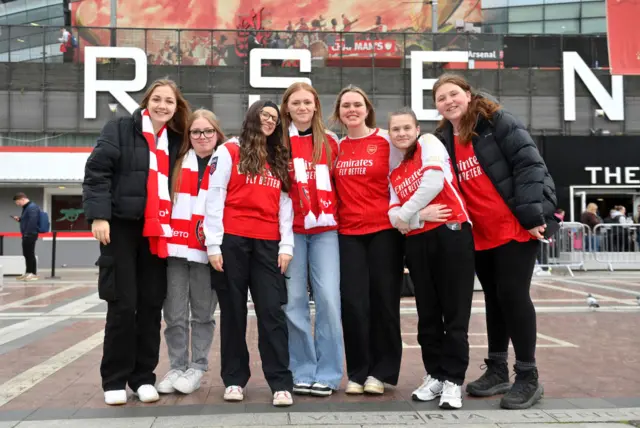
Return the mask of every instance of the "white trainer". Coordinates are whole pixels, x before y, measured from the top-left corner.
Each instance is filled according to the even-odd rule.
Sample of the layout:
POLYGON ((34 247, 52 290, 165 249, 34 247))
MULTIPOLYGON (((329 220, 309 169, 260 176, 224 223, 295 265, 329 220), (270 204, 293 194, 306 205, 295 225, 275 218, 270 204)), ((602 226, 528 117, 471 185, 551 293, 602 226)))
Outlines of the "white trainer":
POLYGON ((140 400, 145 403, 150 403, 158 401, 160 398, 158 393, 156 389, 153 385, 147 384, 139 387, 136 394, 140 400))
POLYGON ((293 404, 293 399, 291 393, 288 391, 276 391, 273 396, 273 406, 281 407, 290 406, 293 404))
POLYGON ((105 391, 104 394, 105 403, 108 405, 122 405, 127 403, 127 397, 126 390, 125 389, 121 390, 117 390, 105 391))
POLYGON ((384 383, 372 376, 368 376, 366 380, 363 388, 365 393, 372 394, 384 394, 384 383))
POLYGON ((225 401, 242 401, 244 398, 243 388, 239 386, 234 385, 226 388, 223 397, 225 401))
POLYGON ((181 376, 174 382, 173 387, 178 391, 184 394, 189 394, 200 388, 201 384, 201 380, 204 374, 204 371, 198 369, 190 368, 181 376))
POLYGON ((412 396, 413 400, 418 401, 430 401, 442 395, 444 383, 428 375, 423 378, 423 383, 417 389, 413 391, 412 396))
POLYGON ((174 383, 185 373, 181 370, 173 369, 166 374, 162 380, 157 386, 157 390, 159 393, 166 394, 175 393, 174 383))
POLYGON ((462 406, 462 386, 453 383, 449 381, 445 381, 443 387, 440 400, 439 407, 445 409, 460 409, 462 406))

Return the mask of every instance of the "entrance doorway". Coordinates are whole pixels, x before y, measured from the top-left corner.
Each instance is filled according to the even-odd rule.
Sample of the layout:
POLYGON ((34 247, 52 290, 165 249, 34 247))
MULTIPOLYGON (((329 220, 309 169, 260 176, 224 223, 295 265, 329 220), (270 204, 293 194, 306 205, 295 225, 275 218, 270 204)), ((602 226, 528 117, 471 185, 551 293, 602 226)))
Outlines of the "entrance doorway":
POLYGON ((627 217, 632 216, 636 218, 638 214, 638 209, 637 207, 640 203, 640 186, 624 185, 595 185, 591 186, 570 186, 570 202, 569 217, 570 221, 580 221, 580 217, 589 203, 595 203, 598 207, 598 211, 599 215, 603 220, 609 216, 612 209, 617 206, 623 206, 627 217))

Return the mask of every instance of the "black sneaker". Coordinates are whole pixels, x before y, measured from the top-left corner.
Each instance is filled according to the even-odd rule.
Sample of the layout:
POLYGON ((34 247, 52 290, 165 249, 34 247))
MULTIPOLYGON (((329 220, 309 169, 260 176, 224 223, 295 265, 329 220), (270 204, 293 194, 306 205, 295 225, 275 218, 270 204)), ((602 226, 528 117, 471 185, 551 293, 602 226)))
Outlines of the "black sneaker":
POLYGON ((298 383, 293 385, 293 393, 299 395, 309 395, 311 392, 311 384, 303 383, 298 383))
POLYGON ((328 396, 332 395, 333 391, 329 386, 317 382, 312 385, 310 393, 314 396, 328 396))
POLYGON ((544 391, 542 386, 538 380, 538 372, 536 368, 527 370, 519 370, 514 367, 516 374, 515 382, 509 391, 501 398, 500 406, 505 409, 528 409, 536 403, 543 397, 544 391))
POLYGON ((506 361, 499 361, 485 358, 486 370, 481 377, 474 381, 467 384, 466 391, 469 395, 479 397, 487 397, 506 393, 511 387, 509 380, 509 375, 508 366, 506 361))

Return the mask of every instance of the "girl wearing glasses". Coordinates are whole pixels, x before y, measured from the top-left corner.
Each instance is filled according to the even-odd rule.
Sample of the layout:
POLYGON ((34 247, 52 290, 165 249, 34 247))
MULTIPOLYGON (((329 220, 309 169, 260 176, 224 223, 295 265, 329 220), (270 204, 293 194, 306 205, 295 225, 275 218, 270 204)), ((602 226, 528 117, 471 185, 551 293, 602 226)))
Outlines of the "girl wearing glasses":
POLYGON ((278 107, 270 101, 258 101, 248 109, 239 139, 233 138, 218 148, 210 163, 211 174, 205 212, 205 232, 208 257, 214 269, 211 280, 220 301, 221 317, 221 375, 225 386, 224 399, 228 401, 243 401, 244 389, 250 377, 249 356, 246 341, 247 309, 247 294, 250 289, 256 312, 259 338, 258 343, 264 375, 272 391, 274 406, 290 406, 293 402, 291 394, 293 385, 292 375, 289 369, 288 332, 283 306, 288 302, 284 275, 293 255, 293 209, 289 196, 288 149, 283 145, 278 107))
POLYGON ((168 243, 169 258, 167 268, 168 288, 163 310, 166 327, 164 332, 171 368, 157 387, 158 392, 167 394, 178 391, 187 395, 199 388, 204 372, 208 370, 208 356, 212 342, 215 326, 213 314, 217 305, 217 296, 210 283, 210 273, 203 232, 204 205, 209 183, 209 162, 216 145, 225 138, 215 115, 209 110, 199 109, 190 116, 172 175, 171 198, 173 205, 170 224, 173 234, 168 243), (189 321, 191 313, 191 331, 189 335, 189 321), (191 346, 191 359, 189 359, 189 342, 191 346))

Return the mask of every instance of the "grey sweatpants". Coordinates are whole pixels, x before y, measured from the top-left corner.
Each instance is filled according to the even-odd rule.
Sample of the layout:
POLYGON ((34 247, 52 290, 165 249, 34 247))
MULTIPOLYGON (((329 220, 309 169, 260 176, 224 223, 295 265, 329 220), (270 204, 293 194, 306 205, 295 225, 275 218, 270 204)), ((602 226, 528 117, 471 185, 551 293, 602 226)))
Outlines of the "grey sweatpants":
POLYGON ((208 371, 208 355, 212 344, 215 327, 214 314, 218 301, 216 292, 211 288, 210 269, 208 264, 189 262, 185 259, 168 257, 167 273, 168 281, 167 294, 163 309, 164 318, 166 325, 164 332, 165 339, 168 349, 171 369, 184 370, 191 368, 208 371), (189 316, 191 312, 191 360, 189 360, 189 316))

